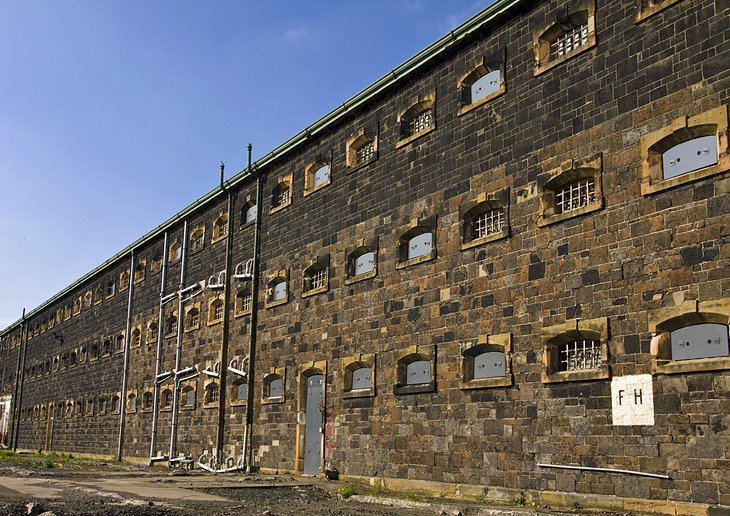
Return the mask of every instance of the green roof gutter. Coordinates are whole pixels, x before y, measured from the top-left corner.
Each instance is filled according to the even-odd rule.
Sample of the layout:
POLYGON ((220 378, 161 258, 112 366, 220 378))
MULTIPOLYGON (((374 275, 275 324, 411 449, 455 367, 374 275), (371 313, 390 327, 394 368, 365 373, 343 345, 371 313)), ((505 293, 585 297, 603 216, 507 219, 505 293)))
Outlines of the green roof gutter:
MULTIPOLYGON (((260 169, 270 165, 307 141, 323 130, 338 122, 355 110, 366 104, 401 80, 416 72, 456 44, 509 11, 516 5, 523 3, 527 0, 496 0, 496 1, 378 80, 255 162, 252 169, 260 169)), ((223 188, 217 188, 204 195, 176 214, 52 297, 26 314, 26 320, 35 315, 109 266, 126 256, 133 250, 158 236, 178 222, 216 198, 228 188, 238 184, 252 176, 251 171, 244 169, 225 182, 223 188)), ((0 332, 3 336, 19 323, 20 319, 0 332)))

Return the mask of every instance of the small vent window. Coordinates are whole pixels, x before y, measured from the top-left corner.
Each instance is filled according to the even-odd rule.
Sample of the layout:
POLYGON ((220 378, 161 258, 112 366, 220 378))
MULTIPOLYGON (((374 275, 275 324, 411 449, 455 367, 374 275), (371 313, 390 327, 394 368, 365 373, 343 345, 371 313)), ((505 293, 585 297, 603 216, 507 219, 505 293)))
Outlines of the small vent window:
POLYGON ((559 371, 568 371, 599 368, 602 364, 601 357, 601 346, 598 340, 578 340, 562 344, 559 349, 560 358, 559 363, 559 371))
POLYGON ((668 179, 710 166, 717 165, 717 140, 715 135, 709 135, 696 138, 678 144, 665 151, 662 155, 662 162, 663 178, 668 179))
POLYGON ((673 360, 685 360, 726 356, 730 354, 728 339, 728 325, 708 323, 706 324, 697 324, 683 327, 671 332, 671 355, 673 360))
POLYGON ((239 401, 243 401, 247 400, 248 385, 244 382, 243 382, 236 384, 236 400, 239 401))
POLYGON ((352 390, 365 389, 370 389, 372 386, 372 372, 371 368, 367 367, 363 367, 355 370, 352 374, 352 390))
POLYGON ((433 248, 432 243, 432 236, 431 232, 426 232, 417 235, 409 239, 408 246, 407 259, 411 259, 426 255, 431 253, 433 248))
POLYGON ((479 354, 474 357, 474 379, 487 378, 493 378, 504 377, 506 373, 505 356, 505 352, 491 351, 479 354))
POLYGON ((431 365, 429 361, 425 360, 419 360, 407 364, 406 373, 406 385, 428 384, 431 380, 431 365))
POLYGON ((470 88, 470 103, 474 103, 498 91, 500 87, 500 70, 497 69, 492 71, 481 77, 472 84, 470 88))
POLYGON ((375 267, 375 252, 366 252, 355 259, 355 267, 354 272, 355 276, 368 273, 373 271, 375 267))

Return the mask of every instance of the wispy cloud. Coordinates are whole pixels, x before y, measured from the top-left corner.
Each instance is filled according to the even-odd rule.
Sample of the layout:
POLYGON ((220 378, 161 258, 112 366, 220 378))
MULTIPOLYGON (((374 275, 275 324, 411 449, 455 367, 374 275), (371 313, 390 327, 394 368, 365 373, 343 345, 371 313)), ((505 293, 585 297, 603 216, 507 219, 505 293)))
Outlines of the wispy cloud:
POLYGON ((304 26, 293 28, 286 30, 283 34, 283 39, 289 43, 297 45, 302 43, 306 41, 313 36, 314 32, 310 27, 304 26))

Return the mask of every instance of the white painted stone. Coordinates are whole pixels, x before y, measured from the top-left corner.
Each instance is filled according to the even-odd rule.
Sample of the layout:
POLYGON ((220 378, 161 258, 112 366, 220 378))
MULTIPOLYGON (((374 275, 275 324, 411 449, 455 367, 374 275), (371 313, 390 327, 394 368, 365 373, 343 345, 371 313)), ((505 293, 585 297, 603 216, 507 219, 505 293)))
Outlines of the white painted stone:
POLYGON ((652 376, 648 374, 614 377, 611 382, 612 404, 612 416, 614 426, 654 425, 654 412, 652 376))

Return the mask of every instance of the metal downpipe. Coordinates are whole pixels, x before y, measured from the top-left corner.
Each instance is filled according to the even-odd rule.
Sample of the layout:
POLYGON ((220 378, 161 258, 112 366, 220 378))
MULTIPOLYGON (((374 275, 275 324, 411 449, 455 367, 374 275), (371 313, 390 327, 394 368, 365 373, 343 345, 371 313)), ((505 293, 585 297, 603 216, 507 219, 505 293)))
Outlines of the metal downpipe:
POLYGON ((128 295, 127 317, 125 331, 125 338, 124 359, 122 376, 120 405, 119 428, 117 456, 117 461, 122 461, 127 401, 127 381, 129 365, 132 308, 134 285, 135 259, 134 249, 131 250, 128 295))
MULTIPOLYGON (((254 229, 253 262, 251 283, 252 303, 250 322, 250 333, 248 346, 247 389, 246 420, 244 430, 243 452, 244 466, 250 471, 253 465, 253 448, 251 444, 252 437, 254 413, 253 414, 254 396, 255 359, 256 349, 257 325, 259 278, 259 253, 261 228, 262 196, 262 183, 264 174, 257 170, 256 181, 256 219, 254 229)), ((248 173, 252 173, 251 160, 252 145, 248 143, 248 173)))
MULTIPOLYGON (((216 440, 216 458, 220 464, 223 459, 223 451, 225 435, 225 413, 227 389, 226 385, 227 377, 228 351, 228 337, 230 322, 230 294, 233 236, 232 225, 235 200, 230 189, 228 191, 228 213, 226 243, 225 279, 224 283, 223 298, 224 305, 221 349, 220 351, 218 416, 216 440)), ((226 191, 223 180, 224 164, 221 162, 221 189, 226 191)))
POLYGON ((18 355, 15 382, 14 394, 12 399, 11 416, 12 420, 11 435, 8 443, 11 449, 17 450, 17 434, 19 430, 20 412, 20 401, 19 397, 22 390, 21 384, 22 380, 22 372, 24 368, 23 358, 24 340, 26 323, 25 316, 25 310, 24 308, 21 320, 19 325, 21 330, 21 339, 20 348, 18 351, 18 355))
POLYGON ((150 466, 153 462, 152 458, 156 458, 155 453, 159 412, 158 406, 159 400, 160 386, 158 379, 161 371, 161 359, 163 338, 164 316, 164 305, 162 300, 165 294, 165 288, 168 260, 168 233, 164 232, 163 255, 163 261, 161 275, 160 297, 157 327, 157 346, 156 355, 155 378, 153 389, 153 411, 150 450, 150 466))
POLYGON ((179 409, 178 404, 178 389, 179 383, 177 374, 180 369, 182 349, 183 327, 184 314, 183 313, 183 296, 182 292, 185 287, 185 273, 187 258, 187 243, 188 238, 187 231, 188 225, 187 220, 184 223, 181 262, 180 284, 178 293, 179 297, 178 310, 176 348, 173 391, 173 403, 172 412, 171 433, 169 453, 169 460, 174 460, 176 451, 177 421, 179 409))

